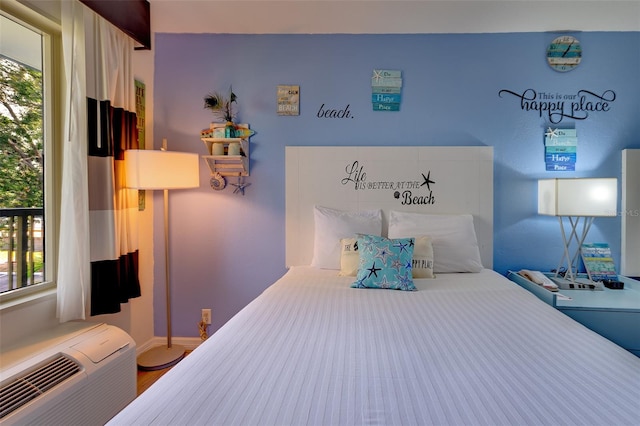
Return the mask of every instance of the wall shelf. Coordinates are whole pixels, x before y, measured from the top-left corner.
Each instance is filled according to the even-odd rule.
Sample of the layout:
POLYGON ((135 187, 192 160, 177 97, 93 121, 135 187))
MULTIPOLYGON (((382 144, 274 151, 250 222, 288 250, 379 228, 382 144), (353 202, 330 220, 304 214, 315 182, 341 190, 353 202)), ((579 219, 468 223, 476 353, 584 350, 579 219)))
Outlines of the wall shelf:
POLYGON ((207 163, 212 174, 217 173, 223 176, 249 176, 249 148, 250 144, 248 139, 244 138, 200 138, 206 146, 209 154, 212 154, 213 144, 222 144, 224 147, 224 155, 204 155, 203 157, 207 163), (240 143, 240 155, 228 155, 229 143, 240 143))
POLYGON ((242 124, 236 125, 236 137, 230 138, 220 137, 220 130, 224 130, 223 123, 211 123, 210 128, 202 130, 200 137, 206 148, 208 154, 202 156, 211 172, 210 185, 214 190, 221 190, 225 188, 227 184, 227 177, 237 177, 237 183, 232 184, 235 188, 234 193, 239 193, 243 195, 245 190, 250 184, 245 182, 244 177, 249 176, 250 156, 250 145, 249 138, 255 133, 249 129, 249 124, 242 124), (234 148, 231 156, 230 153, 230 146, 234 148))

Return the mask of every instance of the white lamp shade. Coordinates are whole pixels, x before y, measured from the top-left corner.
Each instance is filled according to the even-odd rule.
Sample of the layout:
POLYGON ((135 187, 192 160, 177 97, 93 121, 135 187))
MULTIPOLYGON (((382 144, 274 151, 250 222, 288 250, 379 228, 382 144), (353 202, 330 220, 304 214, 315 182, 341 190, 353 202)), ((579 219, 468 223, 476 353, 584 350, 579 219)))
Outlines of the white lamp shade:
POLYGON ((199 158, 197 154, 170 151, 150 150, 126 150, 125 154, 126 186, 130 188, 153 190, 191 188, 199 186, 199 158))
POLYGON ((617 212, 617 178, 565 178, 563 179, 544 179, 538 181, 538 213, 542 215, 583 217, 616 216, 617 212))

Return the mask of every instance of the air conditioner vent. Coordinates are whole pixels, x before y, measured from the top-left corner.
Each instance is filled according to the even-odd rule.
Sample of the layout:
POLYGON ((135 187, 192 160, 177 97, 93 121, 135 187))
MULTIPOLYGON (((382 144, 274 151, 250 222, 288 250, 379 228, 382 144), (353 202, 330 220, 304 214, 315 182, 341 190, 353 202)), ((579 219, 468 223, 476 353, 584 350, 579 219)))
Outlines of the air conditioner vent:
POLYGON ((80 372, 81 369, 77 362, 60 354, 53 359, 42 365, 36 369, 18 378, 7 384, 0 389, 0 419, 6 416, 32 400, 37 398, 69 378, 80 372))

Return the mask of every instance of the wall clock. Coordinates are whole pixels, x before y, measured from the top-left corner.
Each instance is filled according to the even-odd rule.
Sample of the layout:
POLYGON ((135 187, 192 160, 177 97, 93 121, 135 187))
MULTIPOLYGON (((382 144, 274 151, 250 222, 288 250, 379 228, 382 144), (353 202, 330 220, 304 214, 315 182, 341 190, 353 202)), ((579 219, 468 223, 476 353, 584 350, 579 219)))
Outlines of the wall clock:
POLYGON ((582 49, 579 41, 575 37, 566 35, 555 38, 550 44, 547 49, 547 63, 555 70, 561 72, 566 72, 574 69, 580 64, 582 53, 582 49))

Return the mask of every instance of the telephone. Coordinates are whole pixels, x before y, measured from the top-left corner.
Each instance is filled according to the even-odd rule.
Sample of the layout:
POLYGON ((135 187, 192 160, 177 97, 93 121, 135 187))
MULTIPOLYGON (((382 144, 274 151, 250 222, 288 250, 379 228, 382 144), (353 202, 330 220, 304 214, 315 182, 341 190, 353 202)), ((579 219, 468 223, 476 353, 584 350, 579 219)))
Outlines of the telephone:
POLYGON ((604 286, 602 282, 597 281, 593 281, 589 279, 577 278, 573 281, 561 278, 555 279, 555 282, 540 272, 523 269, 518 273, 533 282, 540 285, 549 290, 554 292, 559 290, 597 290, 601 291, 604 290, 604 286))
POLYGON ((533 282, 544 287, 546 289, 553 292, 557 292, 559 286, 552 281, 545 275, 538 271, 533 271, 524 269, 519 272, 519 274, 533 282))

